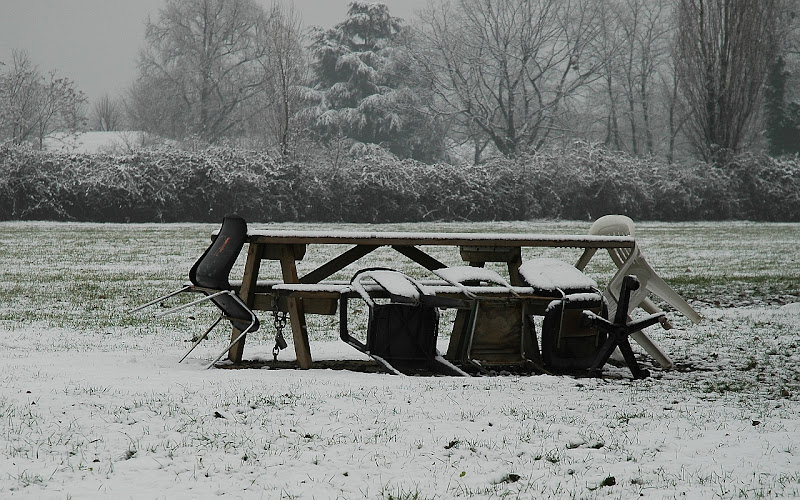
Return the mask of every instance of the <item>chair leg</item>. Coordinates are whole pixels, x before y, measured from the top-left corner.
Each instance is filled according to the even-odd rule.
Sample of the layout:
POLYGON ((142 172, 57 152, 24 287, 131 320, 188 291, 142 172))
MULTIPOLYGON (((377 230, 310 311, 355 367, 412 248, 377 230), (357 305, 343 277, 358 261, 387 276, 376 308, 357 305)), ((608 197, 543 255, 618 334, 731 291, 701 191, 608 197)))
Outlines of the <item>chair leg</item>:
POLYGON ((198 337, 191 347, 187 351, 179 361, 178 363, 180 363, 188 357, 188 356, 208 335, 220 322, 224 318, 220 315, 214 322, 200 337, 198 337))
POLYGON ((630 344, 626 335, 622 338, 618 340, 618 346, 631 372, 634 379, 640 379, 647 378, 651 375, 649 371, 641 368, 636 359, 630 344))
POLYGON ((597 354, 592 364, 588 370, 590 376, 597 377, 601 376, 602 367, 606 364, 611 355, 617 347, 617 341, 612 335, 608 335, 603 345, 597 354))
MULTIPOLYGON (((674 364, 671 358, 661 349, 660 345, 654 341, 643 331, 640 330, 631 334, 630 337, 632 339, 638 344, 664 369, 671 369, 674 364)), ((666 316, 661 316, 660 323, 664 318, 666 316)))
POLYGON ((251 329, 254 324, 255 323, 251 323, 245 330, 241 332, 239 336, 226 347, 211 363, 206 366, 206 369, 210 369, 212 367, 227 353, 237 344, 242 340, 251 329))
POLYGON ((381 365, 384 369, 393 374, 403 376, 406 375, 400 371, 383 358, 381 356, 370 354, 370 358, 371 357, 381 365))
MULTIPOLYGON (((160 318, 191 307, 196 305, 210 300, 221 295, 231 295, 231 291, 220 291, 203 297, 199 299, 190 302, 170 309, 166 311, 160 313, 155 316, 156 318, 160 318)), ((188 289, 193 287, 187 287, 188 289)))
POLYGON ((246 336, 255 325, 257 320, 255 315, 238 296, 235 292, 227 291, 226 293, 232 297, 243 307, 248 311, 251 316, 251 321, 247 328, 242 331, 228 346, 228 347, 219 354, 205 369, 209 369, 215 365, 219 360, 246 336))
POLYGON ((448 361, 437 351, 435 358, 433 360, 434 364, 439 367, 439 372, 445 374, 445 375, 470 377, 471 375, 448 361))
MULTIPOLYGON (((669 356, 662 350, 660 346, 643 332, 640 331, 632 333, 630 337, 633 339, 665 369, 669 369, 673 366, 673 362, 669 356)), ((660 318, 659 322, 663 325, 667 320, 663 312, 654 303, 651 309, 647 304, 652 302, 647 299, 638 304, 640 306, 648 312, 655 314, 660 314, 660 318)), ((604 293, 604 296, 608 302, 611 310, 615 315, 618 308, 617 300, 616 296, 607 289, 604 293)), ((631 321, 630 315, 626 320, 631 321)))
MULTIPOLYGON (((693 322, 698 324, 701 320, 701 316, 678 294, 662 279, 653 272, 653 274, 646 284, 646 288, 651 292, 665 300, 669 304, 689 318, 693 322)), ((643 264, 649 266, 644 260, 643 264)))
POLYGON ((193 287, 188 285, 173 291, 165 295, 152 300, 150 302, 146 303, 128 311, 128 315, 134 313, 154 305, 172 297, 184 292, 185 292, 193 287))

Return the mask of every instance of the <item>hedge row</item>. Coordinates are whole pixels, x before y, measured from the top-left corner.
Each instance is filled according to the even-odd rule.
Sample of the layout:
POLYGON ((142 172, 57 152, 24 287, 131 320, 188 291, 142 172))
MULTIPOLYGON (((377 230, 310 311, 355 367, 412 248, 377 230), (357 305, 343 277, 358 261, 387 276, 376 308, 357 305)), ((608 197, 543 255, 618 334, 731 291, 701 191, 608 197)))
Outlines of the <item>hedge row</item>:
POLYGON ((547 152, 513 160, 498 160, 479 166, 430 165, 380 156, 364 156, 336 164, 326 161, 282 162, 264 154, 227 149, 214 149, 196 153, 176 150, 144 151, 129 155, 63 154, 0 146, 0 220, 62 220, 110 222, 189 221, 217 222, 227 212, 236 212, 253 221, 309 221, 390 222, 437 220, 519 220, 539 218, 592 219, 607 213, 625 213, 638 220, 706 220, 743 219, 773 221, 800 221, 800 162, 797 158, 779 159, 756 155, 738 156, 723 168, 702 163, 669 165, 659 160, 637 158, 581 143, 570 150, 547 152))

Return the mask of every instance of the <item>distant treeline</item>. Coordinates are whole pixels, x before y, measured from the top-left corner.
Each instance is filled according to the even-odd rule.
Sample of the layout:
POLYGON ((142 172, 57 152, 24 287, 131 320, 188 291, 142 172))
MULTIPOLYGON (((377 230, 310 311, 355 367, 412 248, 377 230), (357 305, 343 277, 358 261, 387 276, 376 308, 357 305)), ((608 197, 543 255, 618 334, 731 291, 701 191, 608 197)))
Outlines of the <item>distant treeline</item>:
POLYGON ((514 159, 502 159, 478 166, 431 165, 384 156, 366 156, 339 161, 287 162, 264 154, 228 149, 212 149, 200 152, 172 150, 144 151, 126 155, 52 153, 14 147, 0 147, 0 220, 36 220, 124 222, 217 222, 226 213, 235 212, 252 221, 391 222, 450 220, 521 220, 543 218, 590 220, 609 213, 624 213, 637 220, 671 221, 745 219, 767 221, 800 221, 800 159, 748 154, 732 158, 723 166, 696 163, 668 164, 658 159, 637 158, 584 143, 567 150, 547 152, 514 159))

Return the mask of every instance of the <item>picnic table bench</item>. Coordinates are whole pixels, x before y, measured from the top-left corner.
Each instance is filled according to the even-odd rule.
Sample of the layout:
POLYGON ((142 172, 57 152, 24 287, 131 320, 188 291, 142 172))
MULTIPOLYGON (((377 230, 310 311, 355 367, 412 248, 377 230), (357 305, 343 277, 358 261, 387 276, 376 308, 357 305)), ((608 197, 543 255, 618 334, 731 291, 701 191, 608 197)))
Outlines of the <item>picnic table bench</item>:
MULTIPOLYGON (((519 272, 524 247, 584 249, 581 261, 585 263, 597 249, 635 248, 635 239, 627 236, 497 233, 374 232, 263 230, 249 230, 247 255, 242 280, 235 285, 242 300, 255 310, 279 310, 288 312, 297 360, 298 368, 310 369, 312 362, 305 314, 335 314, 338 300, 349 284, 329 279, 335 274, 381 247, 389 247, 430 271, 449 267, 419 247, 456 247, 463 262, 476 267, 482 267, 489 262, 506 263, 510 282, 516 293, 543 308, 553 299, 552 295, 543 295, 526 286, 519 272), (350 247, 303 276, 298 275, 297 262, 303 260, 307 253, 322 245, 342 245, 350 247), (281 273, 281 280, 259 281, 261 266, 264 260, 279 262, 281 273)), ((437 295, 457 297, 463 295, 463 290, 441 281, 430 281, 437 295)), ((466 321, 466 315, 459 311, 454 324, 450 347, 457 345, 466 321)), ((228 357, 233 362, 241 362, 245 343, 243 339, 229 350, 228 357)), ((473 290, 477 293, 509 293, 485 288, 473 290)), ((232 340, 240 333, 233 329, 232 340)))

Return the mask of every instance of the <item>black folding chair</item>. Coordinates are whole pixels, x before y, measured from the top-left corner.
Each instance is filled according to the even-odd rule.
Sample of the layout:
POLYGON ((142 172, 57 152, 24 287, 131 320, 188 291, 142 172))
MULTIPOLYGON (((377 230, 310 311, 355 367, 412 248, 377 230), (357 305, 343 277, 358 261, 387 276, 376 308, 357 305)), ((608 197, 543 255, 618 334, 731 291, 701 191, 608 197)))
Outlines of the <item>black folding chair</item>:
POLYGON ((424 370, 459 376, 469 375, 445 360, 436 348, 439 323, 438 307, 454 307, 454 299, 440 298, 426 293, 418 282, 402 273, 388 269, 371 268, 358 271, 351 281, 352 290, 358 293, 368 306, 368 315, 366 343, 354 338, 348 331, 348 292, 342 293, 340 300, 340 336, 343 341, 371 357, 388 371, 395 374, 415 373, 424 370), (368 290, 363 283, 369 278, 375 283, 368 290), (379 302, 378 297, 387 295, 389 299, 379 302))
POLYGON ((201 293, 204 297, 155 315, 162 317, 210 300, 220 309, 221 315, 193 344, 178 362, 182 362, 209 334, 222 320, 227 320, 241 333, 206 368, 212 366, 249 333, 255 332, 259 327, 259 320, 253 312, 241 299, 234 290, 229 281, 230 272, 247 238, 247 226, 244 219, 236 215, 226 215, 216 238, 192 267, 189 273, 190 284, 151 301, 132 310, 134 312, 147 308, 184 292, 201 293))

